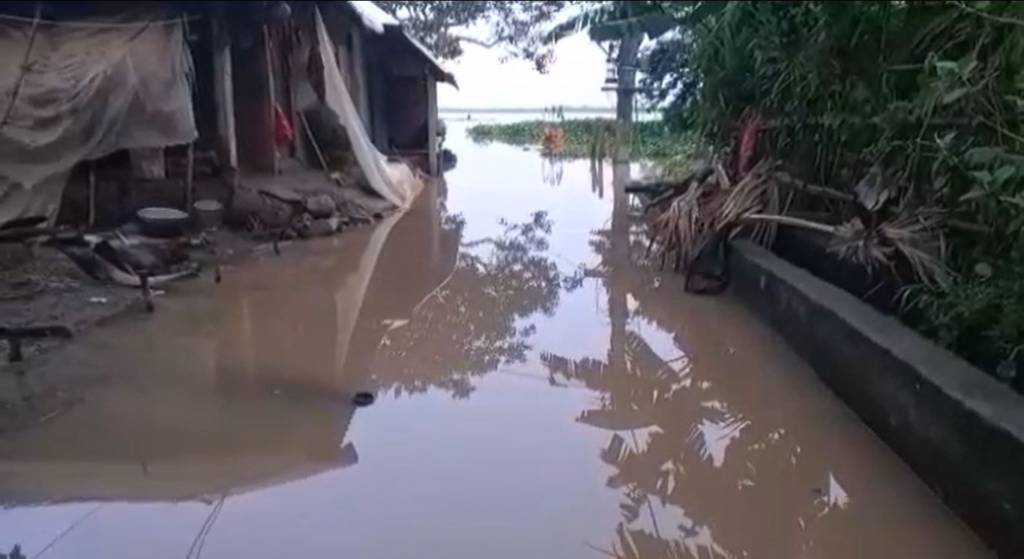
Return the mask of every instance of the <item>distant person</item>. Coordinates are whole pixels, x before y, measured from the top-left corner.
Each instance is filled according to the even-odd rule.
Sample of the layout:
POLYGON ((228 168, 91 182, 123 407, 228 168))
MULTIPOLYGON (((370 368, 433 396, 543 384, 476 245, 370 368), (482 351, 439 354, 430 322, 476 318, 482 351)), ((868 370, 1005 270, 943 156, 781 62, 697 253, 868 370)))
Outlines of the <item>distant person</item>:
POLYGON ((466 120, 468 121, 472 120, 472 118, 471 114, 467 113, 467 115, 466 120))

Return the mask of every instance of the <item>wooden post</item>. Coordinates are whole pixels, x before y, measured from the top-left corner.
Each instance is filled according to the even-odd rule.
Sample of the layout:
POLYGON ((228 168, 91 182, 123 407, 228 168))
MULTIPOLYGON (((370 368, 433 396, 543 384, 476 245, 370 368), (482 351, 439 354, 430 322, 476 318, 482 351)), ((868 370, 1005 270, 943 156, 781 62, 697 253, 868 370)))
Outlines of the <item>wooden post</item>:
POLYGON ((13 337, 7 339, 9 346, 9 362, 14 363, 23 362, 22 341, 20 338, 13 337))
POLYGON ((306 117, 303 113, 299 113, 299 118, 308 139, 311 144, 325 174, 329 176, 330 172, 327 162, 310 128, 306 117))
POLYGON ((187 157, 185 183, 185 206, 184 211, 190 215, 194 196, 194 170, 195 148, 194 142, 187 145, 187 157))
POLYGON ((425 79, 426 85, 427 113, 427 126, 428 144, 427 148, 429 161, 428 168, 429 174, 433 177, 439 176, 438 123, 438 114, 437 83, 435 77, 428 72, 425 79))
POLYGON ((152 299, 152 294, 150 286, 149 272, 144 271, 139 274, 140 280, 140 285, 145 306, 146 312, 153 312, 155 308, 152 299))
POLYGON ((43 326, 11 327, 0 326, 0 338, 4 339, 8 342, 9 350, 8 355, 10 363, 15 363, 23 361, 24 357, 22 344, 24 339, 63 338, 67 339, 72 337, 72 332, 68 327, 61 325, 47 325, 43 326))
POLYGON ((235 118, 236 136, 240 166, 253 171, 271 173, 276 172, 276 151, 274 139, 273 112, 273 97, 270 90, 271 84, 270 80, 269 53, 266 42, 267 36, 265 32, 256 33, 254 43, 248 48, 244 48, 238 43, 233 44, 232 59, 234 86, 237 90, 235 118))
POLYGON ((617 128, 616 151, 613 157, 614 163, 622 163, 630 160, 631 154, 632 132, 634 115, 633 106, 636 89, 636 66, 640 46, 643 40, 643 34, 633 34, 627 36, 620 41, 617 63, 618 75, 618 83, 616 109, 616 122, 617 128))
POLYGON ((212 23, 213 29, 213 53, 214 87, 215 102, 217 107, 217 129, 219 137, 219 155, 222 165, 232 170, 238 169, 238 150, 236 141, 232 61, 230 39, 220 19, 214 19, 212 23))
POLYGON ((361 27, 355 25, 351 30, 351 50, 350 55, 352 63, 352 95, 363 124, 368 131, 372 129, 372 125, 370 113, 370 93, 367 78, 367 64, 364 41, 364 35, 361 27))

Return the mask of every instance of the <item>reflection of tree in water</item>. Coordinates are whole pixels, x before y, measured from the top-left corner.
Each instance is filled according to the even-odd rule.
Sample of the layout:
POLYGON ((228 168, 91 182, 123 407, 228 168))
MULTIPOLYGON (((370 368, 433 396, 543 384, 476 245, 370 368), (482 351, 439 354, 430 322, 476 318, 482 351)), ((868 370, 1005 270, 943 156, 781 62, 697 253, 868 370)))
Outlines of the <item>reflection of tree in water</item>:
POLYGON ((711 445, 690 427, 698 419, 681 416, 679 410, 691 410, 698 416, 707 385, 694 381, 688 361, 684 355, 669 361, 661 359, 639 334, 626 330, 623 347, 608 351, 611 359, 619 358, 618 367, 593 359, 570 360, 551 354, 542 354, 542 360, 552 378, 580 383, 600 394, 597 407, 582 412, 577 421, 614 432, 599 458, 616 471, 608 480, 609 487, 620 489, 624 497, 620 505, 623 520, 616 527, 616 541, 610 550, 601 550, 610 556, 633 559, 729 556, 714 540, 708 527, 684 516, 673 526, 659 526, 658 519, 665 515, 655 513, 655 505, 660 509, 683 502, 677 491, 686 472, 687 441, 694 441, 703 455, 711 445))
POLYGON ((545 185, 552 186, 557 186, 561 184, 564 177, 565 165, 566 160, 564 156, 553 155, 541 157, 542 171, 542 178, 545 185))
MULTIPOLYGON (((397 394, 423 392, 430 388, 442 388, 457 398, 467 398, 473 391, 472 378, 496 370, 499 366, 524 362, 531 348, 529 340, 537 328, 527 319, 537 313, 552 314, 557 307, 561 290, 574 290, 580 283, 580 278, 563 274, 547 253, 552 223, 545 212, 535 212, 528 221, 521 223, 500 222, 502 229, 498 235, 462 244, 453 273, 440 287, 417 306, 409 324, 393 330, 384 341, 380 355, 383 389, 393 389, 397 394)), ((458 215, 445 217, 445 226, 456 229, 461 239, 464 222, 458 215)))
MULTIPOLYGON (((726 530, 744 524, 736 519, 735 504, 750 496, 739 495, 753 486, 760 474, 769 473, 781 463, 789 464, 789 454, 774 453, 769 460, 763 455, 781 440, 782 430, 754 429, 749 421, 717 398, 711 383, 701 378, 685 354, 672 359, 661 358, 638 333, 629 328, 629 301, 647 317, 662 323, 665 331, 676 331, 678 316, 666 302, 670 300, 650 276, 638 272, 634 258, 646 248, 643 233, 630 226, 623 185, 628 175, 620 165, 614 166, 614 207, 609 228, 593 232, 591 247, 601 263, 586 275, 601 279, 606 291, 610 328, 607 358, 571 360, 554 354, 541 355, 552 382, 580 383, 598 394, 597 404, 580 415, 577 421, 613 432, 599 458, 614 470, 607 485, 622 492, 621 516, 611 548, 600 550, 611 557, 638 559, 689 557, 730 557, 730 553, 712 536, 712 525, 726 530), (743 435, 744 446, 728 451, 737 455, 727 462, 726 450, 743 435)), ((747 548, 748 536, 730 538, 730 547, 747 548)))
POLYGON ((765 456, 781 439, 781 432, 749 433, 750 422, 714 397, 711 384, 699 378, 685 355, 670 359, 661 358, 638 333, 626 329, 622 347, 609 349, 609 356, 618 364, 590 358, 572 360, 546 353, 541 358, 554 382, 580 383, 599 395, 595 405, 578 416, 578 422, 613 432, 599 459, 615 470, 606 483, 623 494, 620 509, 622 520, 616 528, 615 542, 606 553, 613 557, 644 559, 686 557, 731 557, 713 536, 711 527, 722 521, 736 523, 728 507, 744 500, 742 493, 753 487, 762 468, 769 473, 779 455, 765 456), (729 449, 742 433, 750 435, 742 448, 729 449), (702 496, 715 495, 717 503, 709 503, 702 496), (727 464, 726 451, 735 454, 727 464), (687 483, 687 474, 697 474, 687 483))

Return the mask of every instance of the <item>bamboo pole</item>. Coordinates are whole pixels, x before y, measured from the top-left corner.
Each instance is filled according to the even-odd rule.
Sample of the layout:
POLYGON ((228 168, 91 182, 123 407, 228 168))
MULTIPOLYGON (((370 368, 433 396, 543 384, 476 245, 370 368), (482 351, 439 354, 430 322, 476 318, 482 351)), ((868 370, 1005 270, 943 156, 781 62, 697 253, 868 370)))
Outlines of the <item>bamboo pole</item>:
POLYGON ((324 156, 315 138, 312 133, 305 115, 300 112, 299 116, 306 134, 315 152, 325 174, 329 174, 328 166, 324 156))

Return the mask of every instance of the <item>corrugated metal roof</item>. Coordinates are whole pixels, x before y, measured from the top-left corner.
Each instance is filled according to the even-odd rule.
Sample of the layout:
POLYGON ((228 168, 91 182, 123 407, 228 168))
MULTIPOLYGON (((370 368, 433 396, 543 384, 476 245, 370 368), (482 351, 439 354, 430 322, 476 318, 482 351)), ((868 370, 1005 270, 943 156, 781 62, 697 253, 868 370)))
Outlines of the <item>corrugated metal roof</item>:
POLYGON ((443 65, 431 51, 417 39, 402 28, 401 24, 397 19, 380 8, 374 2, 365 0, 349 0, 348 3, 359 17, 365 28, 377 34, 384 34, 387 28, 393 28, 400 33, 405 40, 416 50, 422 54, 438 75, 440 80, 451 84, 458 88, 454 75, 444 69, 443 65))
POLYGON ((453 74, 445 70, 441 63, 429 49, 418 40, 403 29, 402 34, 410 43, 414 48, 418 50, 439 73, 442 81, 448 82, 458 89, 458 85, 453 74))
POLYGON ((384 34, 385 26, 392 25, 400 25, 399 21, 376 5, 374 2, 363 0, 351 0, 347 3, 356 11, 366 28, 378 34, 384 34))

